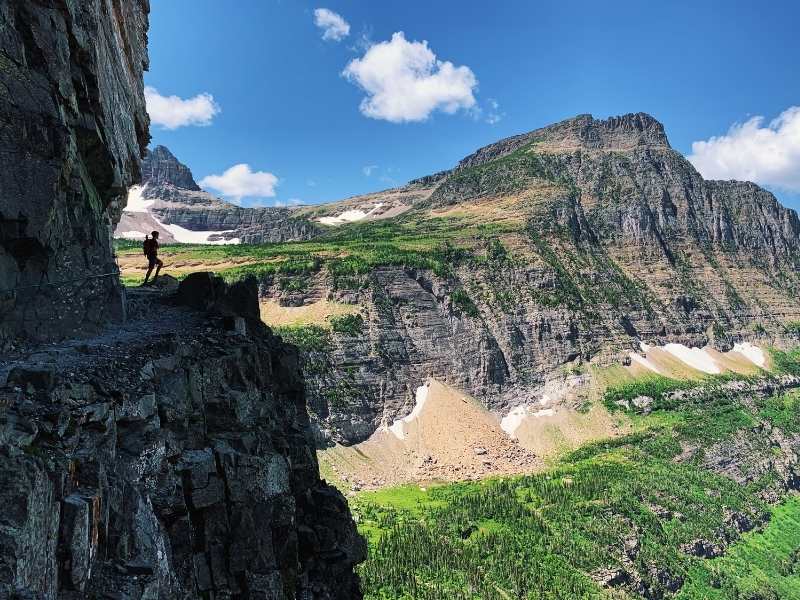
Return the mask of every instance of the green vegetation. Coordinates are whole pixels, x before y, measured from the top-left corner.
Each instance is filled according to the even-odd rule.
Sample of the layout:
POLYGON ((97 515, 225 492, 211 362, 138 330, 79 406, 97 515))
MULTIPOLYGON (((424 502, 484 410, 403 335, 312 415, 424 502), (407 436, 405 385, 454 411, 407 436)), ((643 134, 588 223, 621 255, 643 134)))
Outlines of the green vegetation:
POLYGON ((782 351, 774 349, 770 351, 773 366, 772 371, 776 373, 789 375, 800 376, 800 347, 790 351, 782 351))
POLYGON ((800 321, 792 321, 785 324, 784 327, 785 332, 794 335, 800 336, 800 321))
POLYGON ((347 314, 343 315, 330 317, 331 326, 334 332, 350 336, 354 336, 358 335, 362 332, 364 325, 363 317, 359 314, 347 314))
POLYGON ((760 409, 759 416, 763 419, 773 424, 785 432, 793 434, 800 433, 800 391, 789 392, 789 393, 776 395, 769 398, 760 403, 760 409))
POLYGON ((774 509, 768 526, 762 531, 745 534, 740 542, 732 546, 724 557, 698 563, 690 570, 687 582, 677 596, 678 600, 693 600, 701 598, 708 600, 771 599, 800 600, 800 498, 793 496, 774 509))
POLYGON ((617 410, 620 404, 629 403, 638 397, 643 396, 652 398, 657 406, 661 402, 666 394, 683 389, 688 389, 697 385, 697 382, 674 379, 657 375, 650 375, 607 388, 603 397, 604 403, 609 410, 617 410))
MULTIPOLYGON (((612 406, 644 394, 654 399, 655 413, 635 417, 635 433, 589 444, 563 457, 552 469, 537 475, 430 487, 427 491, 414 486, 358 495, 350 504, 369 543, 369 559, 360 569, 367 599, 464 600, 639 598, 707 598, 723 600, 800 598, 800 500, 792 498, 773 510, 760 499, 780 489, 776 472, 766 472, 742 485, 707 466, 702 457, 729 451, 718 444, 747 437, 748 459, 757 463, 775 452, 768 443, 759 445, 761 422, 790 434, 800 433, 800 390, 764 398, 750 393, 738 396, 722 385, 740 377, 710 377, 688 382, 653 376, 640 381, 623 383, 608 390, 603 401, 612 406), (692 550, 699 544, 724 544, 724 557, 710 560, 692 550), (738 523, 751 523, 755 530, 741 537, 738 523), (668 393, 691 388, 693 392, 669 401, 668 393)), ((785 365, 800 366, 800 353, 780 353, 785 365)))
POLYGON ((477 317, 480 315, 477 307, 466 291, 462 289, 458 289, 453 292, 450 297, 453 305, 460 312, 469 317, 477 317))
POLYGON ((282 337, 287 342, 295 345, 300 349, 306 352, 318 352, 327 350, 330 343, 330 332, 326 329, 317 325, 310 324, 308 325, 299 325, 276 327, 273 328, 274 333, 282 337))
MULTIPOLYGON (((454 267, 469 259, 473 254, 462 245, 464 240, 473 241, 517 230, 513 224, 482 223, 476 224, 454 217, 421 219, 410 216, 390 221, 378 221, 353 224, 333 230, 323 237, 310 241, 252 245, 248 244, 214 246, 190 244, 163 244, 160 251, 168 264, 177 260, 203 261, 210 264, 247 261, 247 264, 214 269, 227 280, 236 280, 252 274, 263 280, 275 277, 308 276, 326 268, 340 288, 351 288, 360 286, 360 278, 379 266, 400 266, 429 269, 442 276, 450 275, 454 267)), ((117 240, 114 245, 119 255, 140 252, 140 243, 117 240)))

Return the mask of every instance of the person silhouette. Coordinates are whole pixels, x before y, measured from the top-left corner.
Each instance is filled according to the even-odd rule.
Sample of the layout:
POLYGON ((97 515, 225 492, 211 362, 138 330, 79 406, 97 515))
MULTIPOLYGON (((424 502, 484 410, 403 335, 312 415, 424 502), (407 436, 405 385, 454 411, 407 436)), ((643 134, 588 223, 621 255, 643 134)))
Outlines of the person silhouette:
POLYGON ((142 285, 148 285, 148 281, 154 267, 158 265, 155 274, 151 283, 155 282, 164 263, 158 258, 158 251, 159 245, 158 241, 159 233, 158 231, 151 231, 152 238, 150 238, 146 235, 143 245, 143 252, 148 260, 148 269, 144 281, 142 285))

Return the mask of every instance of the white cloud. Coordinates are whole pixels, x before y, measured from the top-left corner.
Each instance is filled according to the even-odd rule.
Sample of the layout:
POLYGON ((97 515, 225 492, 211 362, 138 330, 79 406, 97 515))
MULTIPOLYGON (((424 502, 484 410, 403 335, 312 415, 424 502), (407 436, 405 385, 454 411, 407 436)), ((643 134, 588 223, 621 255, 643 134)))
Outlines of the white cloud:
POLYGON ((800 105, 789 108, 766 125, 762 116, 755 116, 743 123, 735 123, 724 136, 712 137, 706 141, 697 141, 692 144, 692 154, 687 157, 706 179, 729 179, 746 180, 794 192, 800 192, 800 105))
POLYGON ((145 93, 147 110, 153 124, 158 125, 166 129, 171 130, 186 126, 206 126, 210 125, 214 117, 222 111, 211 94, 203 93, 187 99, 183 99, 177 96, 162 96, 155 87, 146 86, 145 93))
POLYGON ((327 40, 340 41, 349 35, 350 31, 350 24, 340 15, 326 8, 318 8, 314 10, 314 24, 323 31, 322 39, 327 40))
POLYGON ((500 111, 500 105, 498 101, 492 98, 488 99, 488 113, 486 117, 486 122, 491 125, 498 123, 506 114, 500 111))
POLYGON ((477 80, 473 72, 466 66, 455 67, 451 62, 438 60, 426 42, 407 41, 403 32, 396 32, 390 40, 371 46, 362 57, 352 60, 342 73, 345 77, 363 89, 367 95, 360 104, 360 111, 367 117, 395 122, 424 121, 434 110, 439 110, 452 115, 459 110, 472 108, 476 102, 473 92, 477 85, 477 80))
POLYGON ((367 165, 362 168, 362 171, 364 175, 368 177, 372 175, 373 172, 378 169, 378 165, 367 165))
POLYGON ((239 201, 244 197, 275 197, 275 188, 278 183, 278 178, 271 173, 262 171, 253 171, 248 164, 238 164, 229 168, 221 175, 208 175, 199 182, 201 186, 214 189, 224 196, 239 201))

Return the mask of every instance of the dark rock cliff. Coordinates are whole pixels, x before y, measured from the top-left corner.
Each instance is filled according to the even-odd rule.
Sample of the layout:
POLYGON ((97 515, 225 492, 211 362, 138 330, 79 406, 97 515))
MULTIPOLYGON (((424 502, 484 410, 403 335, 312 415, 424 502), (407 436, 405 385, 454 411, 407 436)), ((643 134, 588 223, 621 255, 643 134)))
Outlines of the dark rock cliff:
POLYGON ((11 590, 38 598, 114 597, 132 599, 226 597, 274 599, 287 598, 351 599, 361 597, 353 567, 366 552, 341 494, 321 481, 310 437, 303 382, 295 354, 259 322, 255 283, 250 280, 229 288, 207 274, 196 274, 182 283, 178 295, 162 297, 157 291, 135 292, 130 297, 132 320, 94 338, 26 350, 23 356, 7 356, 0 371, 0 396, 5 404, 0 419, 0 500, 6 508, 0 516, 0 596, 11 590), (180 299, 193 304, 193 309, 178 305, 180 299), (200 302, 212 312, 199 312, 200 302))
POLYGON ((99 276, 116 270, 110 247, 112 223, 116 221, 128 187, 140 178, 139 157, 148 140, 149 121, 144 104, 142 74, 147 65, 147 0, 36 1, 12 0, 0 4, 0 131, 0 340, 19 335, 41 339, 56 338, 94 330, 109 320, 123 318, 122 289, 116 277, 99 276))
POLYGON ((140 153, 148 139, 142 80, 146 56, 147 0, 10 0, 0 5, 0 244, 0 452, 0 598, 52 599, 109 598, 132 600, 222 598, 342 600, 361 597, 353 567, 365 554, 344 498, 319 478, 297 355, 259 322, 256 284, 250 280, 229 287, 209 274, 194 274, 180 284, 163 277, 163 290, 134 290, 126 300, 115 272, 110 231, 125 201, 128 186, 140 179, 140 153))

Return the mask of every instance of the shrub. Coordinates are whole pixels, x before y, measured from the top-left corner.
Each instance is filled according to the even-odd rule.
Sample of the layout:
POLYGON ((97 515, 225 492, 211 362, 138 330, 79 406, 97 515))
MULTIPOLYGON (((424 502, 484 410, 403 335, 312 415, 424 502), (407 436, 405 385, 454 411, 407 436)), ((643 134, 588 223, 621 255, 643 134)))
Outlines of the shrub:
POLYGON ((784 327, 785 332, 792 335, 800 336, 800 321, 792 321, 785 324, 784 327))
POLYGON ((329 319, 334 332, 351 336, 359 335, 362 332, 364 324, 364 320, 360 314, 346 314, 348 315, 334 316, 329 319))
POLYGON ((782 351, 774 349, 770 350, 773 366, 773 370, 779 374, 786 374, 800 376, 800 347, 790 351, 782 351))
POLYGON ((661 376, 651 376, 610 387, 605 391, 603 399, 605 405, 611 410, 619 408, 618 403, 629 402, 640 396, 652 397, 657 407, 666 394, 682 389, 686 389, 695 385, 691 382, 683 381, 661 376))
POLYGON ((288 343, 296 345, 298 348, 306 352, 315 351, 324 351, 328 349, 330 341, 330 333, 325 329, 316 325, 297 325, 293 326, 283 326, 273 328, 274 333, 280 336, 288 343))
POLYGON ((279 281, 279 286, 281 290, 290 292, 301 291, 305 290, 307 287, 307 280, 300 278, 284 278, 279 281))
POLYGON ((469 296, 466 291, 462 289, 457 289, 451 295, 451 301, 454 307, 461 312, 466 315, 473 318, 479 316, 479 312, 477 307, 469 296))

